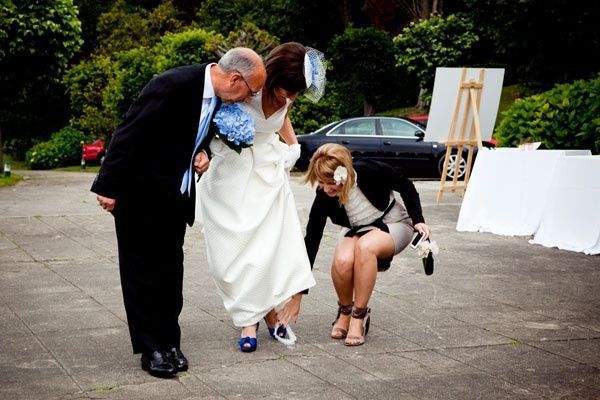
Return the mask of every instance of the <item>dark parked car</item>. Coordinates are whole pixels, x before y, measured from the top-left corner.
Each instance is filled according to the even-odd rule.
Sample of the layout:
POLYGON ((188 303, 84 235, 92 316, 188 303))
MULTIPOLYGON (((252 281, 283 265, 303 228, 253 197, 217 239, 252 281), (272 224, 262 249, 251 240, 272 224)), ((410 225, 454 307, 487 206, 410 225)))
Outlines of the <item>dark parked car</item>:
MULTIPOLYGON (((446 151, 445 144, 426 140, 424 128, 407 119, 391 117, 374 117, 360 117, 345 119, 331 123, 312 133, 298 136, 298 140, 301 146, 301 156, 295 166, 300 170, 306 170, 311 156, 318 147, 325 143, 337 143, 348 147, 355 158, 368 158, 380 160, 401 168, 410 177, 440 177, 446 151)), ((449 162, 447 178, 452 178, 457 157, 454 153, 449 162)), ((459 165, 459 180, 464 175, 466 167, 466 149, 459 165)))

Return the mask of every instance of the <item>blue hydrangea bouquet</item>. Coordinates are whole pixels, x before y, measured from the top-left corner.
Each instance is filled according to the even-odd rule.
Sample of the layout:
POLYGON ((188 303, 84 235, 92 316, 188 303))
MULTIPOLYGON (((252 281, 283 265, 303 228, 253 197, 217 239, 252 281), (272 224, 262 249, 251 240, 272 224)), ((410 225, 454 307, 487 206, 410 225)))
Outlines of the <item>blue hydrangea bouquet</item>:
POLYGON ((252 146, 255 133, 255 124, 253 118, 243 109, 239 103, 223 103, 215 114, 213 120, 219 132, 217 135, 224 143, 239 154, 245 148, 252 146))

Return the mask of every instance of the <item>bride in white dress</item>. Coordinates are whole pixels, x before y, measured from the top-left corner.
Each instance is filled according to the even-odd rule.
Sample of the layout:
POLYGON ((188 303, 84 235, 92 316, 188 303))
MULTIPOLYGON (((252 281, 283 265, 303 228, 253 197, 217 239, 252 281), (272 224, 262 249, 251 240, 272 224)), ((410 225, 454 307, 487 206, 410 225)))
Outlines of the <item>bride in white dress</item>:
POLYGON ((297 43, 285 43, 272 51, 266 59, 267 80, 261 93, 252 93, 251 101, 242 105, 254 120, 256 129, 253 145, 237 153, 216 136, 210 144, 212 158, 207 172, 202 175, 197 190, 199 217, 203 222, 209 267, 226 309, 230 314, 235 325, 242 328, 239 346, 243 352, 255 351, 257 345, 256 332, 258 321, 265 318, 271 335, 276 334, 272 327, 278 320, 284 325, 296 319, 299 309, 300 293, 315 285, 304 242, 295 202, 289 183, 289 170, 299 156, 300 149, 288 116, 289 107, 299 93, 304 92, 317 99, 322 95, 324 87, 324 66, 317 64, 322 62, 322 54, 297 43), (315 89, 311 78, 321 79, 319 91, 315 89), (293 297, 278 315, 273 312, 293 297), (321 58, 310 60, 311 52, 319 53, 321 58), (305 67, 309 78, 305 78, 305 67), (314 76, 319 72, 323 77, 314 76))

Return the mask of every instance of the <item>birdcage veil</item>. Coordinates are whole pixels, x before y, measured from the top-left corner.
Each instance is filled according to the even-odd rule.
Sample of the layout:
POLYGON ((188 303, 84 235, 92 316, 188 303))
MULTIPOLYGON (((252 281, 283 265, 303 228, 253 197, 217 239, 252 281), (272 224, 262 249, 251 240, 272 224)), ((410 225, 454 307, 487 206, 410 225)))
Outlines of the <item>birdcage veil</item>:
POLYGON ((315 49, 306 46, 306 52, 304 60, 304 73, 307 89, 304 91, 304 95, 313 102, 317 102, 324 95, 326 80, 326 65, 323 53, 315 49))

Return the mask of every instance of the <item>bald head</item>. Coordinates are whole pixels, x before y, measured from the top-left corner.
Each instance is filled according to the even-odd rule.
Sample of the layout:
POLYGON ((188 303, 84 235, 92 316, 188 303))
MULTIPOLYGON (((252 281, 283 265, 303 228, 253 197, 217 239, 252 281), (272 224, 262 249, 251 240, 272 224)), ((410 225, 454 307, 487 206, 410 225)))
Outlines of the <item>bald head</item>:
POLYGON ((247 101, 261 91, 266 80, 266 70, 262 58, 254 51, 248 48, 238 47, 229 50, 220 59, 217 66, 211 70, 211 77, 216 94, 225 102, 230 102, 247 101))
POLYGON ((264 70, 264 64, 261 57, 254 51, 248 48, 239 47, 228 50, 217 63, 225 73, 237 71, 241 73, 245 78, 251 75, 255 69, 264 70))

